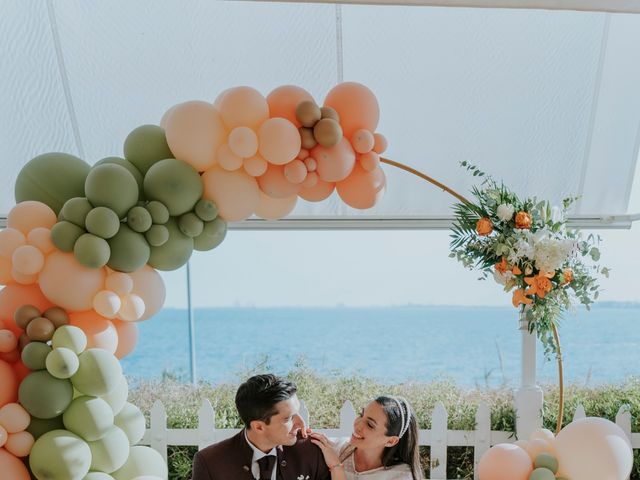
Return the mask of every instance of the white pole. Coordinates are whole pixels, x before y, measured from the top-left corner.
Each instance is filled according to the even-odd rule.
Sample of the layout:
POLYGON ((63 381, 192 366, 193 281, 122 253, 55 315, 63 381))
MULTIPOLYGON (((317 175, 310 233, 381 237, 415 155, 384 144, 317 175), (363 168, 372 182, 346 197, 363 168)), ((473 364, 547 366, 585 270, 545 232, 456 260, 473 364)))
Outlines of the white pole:
POLYGON ((191 383, 195 386, 197 383, 196 364, 195 343, 195 325, 193 308, 192 303, 191 278, 190 269, 190 261, 188 261, 186 265, 187 287, 188 318, 189 324, 189 339, 190 361, 190 373, 191 383))
POLYGON ((521 364, 521 385, 515 395, 516 417, 516 432, 518 439, 528 440, 532 432, 542 427, 543 390, 536 384, 536 337, 535 332, 531 333, 528 330, 527 310, 520 313, 520 324, 522 353, 521 364))

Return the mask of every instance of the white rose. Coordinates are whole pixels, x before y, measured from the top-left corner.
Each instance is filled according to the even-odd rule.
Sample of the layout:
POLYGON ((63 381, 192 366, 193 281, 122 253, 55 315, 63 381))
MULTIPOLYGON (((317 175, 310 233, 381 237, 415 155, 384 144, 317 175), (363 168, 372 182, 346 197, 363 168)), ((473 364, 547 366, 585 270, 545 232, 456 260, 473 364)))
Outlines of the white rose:
POLYGON ((500 220, 506 222, 512 219, 515 210, 513 206, 509 204, 502 204, 497 207, 497 209, 496 214, 500 220))

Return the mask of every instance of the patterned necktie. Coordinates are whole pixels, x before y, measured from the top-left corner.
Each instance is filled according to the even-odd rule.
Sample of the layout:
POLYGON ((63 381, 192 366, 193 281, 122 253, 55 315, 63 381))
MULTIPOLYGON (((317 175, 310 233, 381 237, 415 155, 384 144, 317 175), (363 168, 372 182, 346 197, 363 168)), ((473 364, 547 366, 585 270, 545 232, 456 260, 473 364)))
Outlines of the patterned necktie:
POLYGON ((260 474, 259 480, 271 480, 272 476, 272 472, 277 458, 273 455, 268 455, 258 459, 260 474))

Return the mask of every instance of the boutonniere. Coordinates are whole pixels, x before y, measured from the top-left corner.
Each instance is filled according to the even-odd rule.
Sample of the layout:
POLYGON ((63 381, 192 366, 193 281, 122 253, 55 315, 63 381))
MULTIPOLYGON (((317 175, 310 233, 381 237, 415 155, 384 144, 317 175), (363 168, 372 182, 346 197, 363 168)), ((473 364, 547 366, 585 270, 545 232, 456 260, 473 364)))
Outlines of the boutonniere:
POLYGON ((299 475, 297 478, 297 480, 309 480, 310 478, 310 476, 309 475, 303 476, 305 475, 299 475))

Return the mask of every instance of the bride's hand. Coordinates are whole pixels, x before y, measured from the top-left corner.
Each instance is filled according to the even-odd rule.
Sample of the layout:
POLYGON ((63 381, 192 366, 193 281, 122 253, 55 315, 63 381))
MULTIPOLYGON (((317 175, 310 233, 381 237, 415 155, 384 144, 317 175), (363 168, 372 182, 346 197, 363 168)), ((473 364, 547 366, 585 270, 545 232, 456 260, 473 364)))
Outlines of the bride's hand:
POLYGON ((331 444, 326 436, 317 432, 313 432, 309 433, 309 437, 312 443, 313 443, 319 447, 323 453, 324 459, 328 467, 333 467, 340 464, 338 453, 334 450, 331 444))

